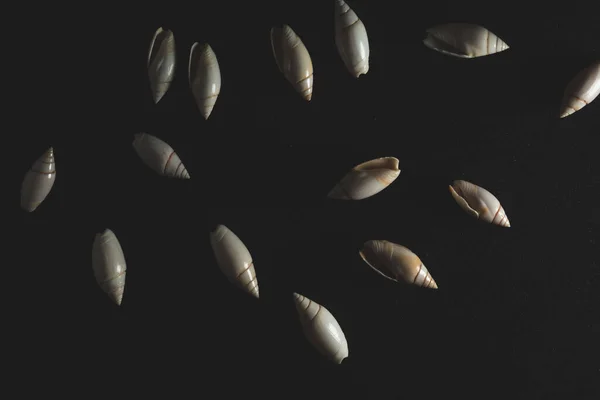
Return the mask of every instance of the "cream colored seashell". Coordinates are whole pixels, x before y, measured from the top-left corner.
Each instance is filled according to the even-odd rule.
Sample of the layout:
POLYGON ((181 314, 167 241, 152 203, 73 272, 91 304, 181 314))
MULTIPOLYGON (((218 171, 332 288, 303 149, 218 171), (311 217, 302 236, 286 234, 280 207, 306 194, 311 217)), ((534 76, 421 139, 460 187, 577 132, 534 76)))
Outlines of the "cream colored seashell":
POLYGON ((336 0, 335 7, 335 42, 339 53, 347 69, 353 76, 357 78, 362 74, 366 74, 369 69, 369 57, 370 51, 368 38, 365 26, 352 9, 342 0, 336 0))
POLYGON ((508 45, 496 35, 480 25, 461 23, 450 23, 433 27, 427 30, 428 35, 423 42, 426 46, 441 53, 457 57, 466 58, 472 58, 494 54, 509 49, 508 45))
POLYGON ((53 148, 51 146, 41 157, 36 160, 25 176, 21 188, 21 208, 28 212, 33 212, 45 199, 50 192, 55 182, 56 172, 53 148))
POLYGON ((271 28, 271 42, 273 54, 279 69, 285 77, 294 87, 297 92, 301 94, 303 98, 310 102, 313 91, 313 67, 310 55, 307 49, 298 35, 287 24, 281 27, 275 27, 271 28))
POLYGON ((593 101, 600 93, 600 61, 594 63, 577 74, 569 83, 565 91, 560 112, 560 118, 564 118, 574 113, 593 101))
POLYGON ((208 119, 214 107, 221 89, 221 75, 218 61, 214 52, 210 45, 206 43, 200 46, 197 42, 191 46, 188 74, 189 83, 199 109, 205 119, 208 119))
POLYGON ((452 196, 463 210, 469 214, 483 221, 505 227, 510 227, 510 223, 506 214, 498 199, 487 190, 464 180, 456 180, 449 187, 452 196))
POLYGON ((158 103, 167 92, 174 78, 176 63, 176 53, 174 35, 170 30, 164 30, 160 26, 155 33, 151 42, 148 58, 148 73, 154 102, 158 103))
POLYGON ((189 174, 179 157, 169 145, 157 137, 144 133, 139 133, 134 135, 133 147, 138 155, 145 164, 160 175, 174 178, 187 179, 191 179, 189 174))
POLYGON ((437 289, 438 287, 431 275, 418 256, 405 247, 385 240, 372 240, 364 243, 363 247, 359 253, 363 260, 378 273, 387 278, 396 282, 401 281, 426 288, 437 289))
POLYGON ((218 225, 214 231, 210 234, 210 239, 212 248, 219 267, 231 283, 255 297, 259 299, 259 290, 257 278, 252 258, 247 248, 239 238, 233 232, 223 225, 218 225))
POLYGON ((295 293, 293 294, 296 307, 305 336, 312 345, 322 354, 336 363, 341 364, 343 360, 349 356, 348 344, 344 334, 340 326, 337 321, 327 309, 319 304, 299 294, 295 293))
POLYGON ((107 229, 102 233, 96 235, 92 249, 92 265, 95 278, 99 286, 109 297, 113 301, 118 305, 121 305, 122 300, 125 287, 126 273, 127 268, 122 248, 118 240, 113 231, 107 229))
POLYGON ((361 200, 372 196, 378 193, 390 185, 400 174, 399 163, 399 159, 392 157, 384 157, 365 162, 356 166, 346 175, 341 180, 329 193, 328 197, 333 199, 348 200, 361 200))

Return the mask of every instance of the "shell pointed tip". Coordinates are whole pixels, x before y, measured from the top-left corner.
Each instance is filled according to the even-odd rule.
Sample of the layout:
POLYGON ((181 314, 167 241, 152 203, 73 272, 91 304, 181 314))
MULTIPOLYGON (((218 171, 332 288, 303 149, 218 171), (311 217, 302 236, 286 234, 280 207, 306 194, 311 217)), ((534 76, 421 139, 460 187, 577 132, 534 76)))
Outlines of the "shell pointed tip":
POLYGON ((311 101, 312 97, 312 92, 304 96, 304 99, 307 101, 311 101))

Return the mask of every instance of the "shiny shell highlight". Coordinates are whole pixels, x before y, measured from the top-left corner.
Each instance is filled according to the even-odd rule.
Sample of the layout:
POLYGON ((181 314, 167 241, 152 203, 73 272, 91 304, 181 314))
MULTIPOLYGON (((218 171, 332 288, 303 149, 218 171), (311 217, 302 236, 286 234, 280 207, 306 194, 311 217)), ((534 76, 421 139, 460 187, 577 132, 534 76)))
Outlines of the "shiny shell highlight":
POLYGON ((464 180, 456 180, 448 187, 452 196, 462 209, 471 215, 483 221, 505 227, 510 227, 510 223, 506 214, 498 199, 487 190, 464 180))
POLYGON ((372 196, 378 193, 390 185, 400 175, 399 160, 393 157, 384 157, 365 162, 356 166, 347 174, 343 177, 340 181, 328 194, 328 198, 343 200, 361 200, 372 196))
POLYGON ((154 102, 158 103, 163 97, 169 89, 174 78, 176 63, 176 53, 174 35, 170 30, 165 30, 160 26, 155 33, 151 42, 148 57, 148 64, 147 62, 149 80, 154 102))
POLYGON ((427 30, 427 36, 423 42, 427 47, 447 55, 464 58, 474 58, 489 55, 507 50, 509 47, 505 42, 496 35, 480 25, 461 23, 450 23, 433 27, 427 30))
POLYGON ((221 90, 221 74, 219 64, 215 54, 210 45, 206 43, 201 45, 197 42, 192 45, 190 52, 190 58, 188 72, 188 76, 190 87, 199 109, 205 120, 208 119, 213 109, 221 90))
POLYGON ((100 287, 116 305, 121 305, 125 287, 126 273, 127 268, 122 248, 114 232, 107 228, 103 233, 96 235, 92 249, 92 265, 95 278, 100 287))
POLYGON ((361 75, 367 73, 369 69, 369 57, 370 51, 368 37, 366 29, 363 23, 352 9, 342 0, 335 0, 335 41, 337 49, 347 69, 353 76, 357 78, 361 75))
POLYGON ((22 183, 20 204, 22 209, 28 212, 33 212, 45 199, 50 192, 54 184, 56 176, 56 169, 53 149, 51 146, 42 156, 35 161, 25 176, 22 183))

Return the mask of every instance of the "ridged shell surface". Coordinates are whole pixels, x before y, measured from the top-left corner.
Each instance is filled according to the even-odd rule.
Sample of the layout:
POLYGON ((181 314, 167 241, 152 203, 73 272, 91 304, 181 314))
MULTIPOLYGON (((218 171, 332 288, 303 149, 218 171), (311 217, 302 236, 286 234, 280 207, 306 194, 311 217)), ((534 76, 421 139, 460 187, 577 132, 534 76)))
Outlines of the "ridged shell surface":
POLYGON ((148 58, 148 74, 154 102, 158 103, 163 97, 169 89, 174 78, 176 63, 176 53, 174 35, 170 30, 164 30, 161 26, 155 33, 150 46, 148 58))
POLYGON ((340 181, 328 194, 328 198, 343 200, 361 200, 372 196, 378 193, 390 185, 400 174, 399 163, 399 159, 392 157, 384 157, 365 162, 356 166, 347 174, 340 181))
POLYGON ((21 188, 21 199, 20 203, 22 209, 28 212, 33 212, 45 199, 50 192, 55 182, 56 172, 53 148, 51 147, 39 158, 35 162, 25 175, 21 188))
POLYGON ((505 227, 510 227, 510 223, 506 214, 498 199, 495 196, 485 189, 469 182, 462 180, 456 180, 448 187, 452 196, 462 209, 471 215, 483 221, 505 227))
POLYGON ((575 76, 567 86, 563 99, 560 114, 560 118, 564 118, 570 115, 584 107, 593 101, 600 93, 600 61, 598 61, 583 70, 575 76))
POLYGON ((127 268, 122 248, 118 240, 113 231, 107 229, 102 233, 96 235, 93 245, 92 252, 92 265, 95 278, 99 286, 108 296, 113 301, 118 305, 121 305, 122 300, 125 287, 126 273, 127 268))
POLYGON ((144 133, 139 133, 134 135, 133 147, 138 155, 146 165, 159 174, 167 177, 183 179, 191 179, 189 174, 179 157, 169 145, 157 137, 144 133))
POLYGON ((335 0, 335 41, 337 49, 347 69, 353 76, 357 78, 362 74, 366 74, 369 69, 369 57, 370 51, 368 38, 365 26, 352 9, 342 0, 335 0))
POLYGON ((450 24, 439 25, 427 30, 428 35, 423 42, 427 47, 445 54, 457 57, 466 58, 471 58, 489 55, 507 50, 509 47, 505 42, 496 35, 480 25, 461 23, 448 23, 450 24))
POLYGON ((189 71, 188 76, 191 89, 197 105, 204 118, 208 119, 214 107, 221 89, 221 74, 219 64, 215 54, 213 50, 209 44, 200 45, 195 42, 190 51, 189 71))

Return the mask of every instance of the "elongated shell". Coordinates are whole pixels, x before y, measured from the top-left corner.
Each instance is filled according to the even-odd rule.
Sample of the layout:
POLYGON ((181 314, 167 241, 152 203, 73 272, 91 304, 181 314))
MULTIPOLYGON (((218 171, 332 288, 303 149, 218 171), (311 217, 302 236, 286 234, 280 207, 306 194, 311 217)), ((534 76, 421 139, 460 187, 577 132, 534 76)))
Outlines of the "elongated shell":
POLYGON ((148 72, 151 90, 153 95, 153 99, 155 103, 159 102, 168 90, 174 78, 176 63, 176 53, 174 35, 170 30, 164 30, 160 26, 155 33, 150 46, 148 58, 148 72))
POLYGON ((133 147, 138 155, 145 164, 160 175, 174 178, 187 179, 191 179, 189 174, 179 157, 169 145, 157 137, 144 133, 139 133, 134 135, 133 147))
POLYGON ((255 297, 259 299, 259 289, 255 270, 252 258, 247 248, 239 238, 233 232, 223 225, 218 225, 214 231, 210 234, 210 239, 212 248, 219 267, 231 283, 255 297))
POLYGON ((431 275, 418 256, 405 247, 385 240, 372 240, 364 243, 363 247, 359 253, 363 260, 377 272, 387 278, 396 282, 401 281, 426 288, 437 289, 438 287, 431 275))
POLYGON ((448 23, 450 24, 439 25, 427 30, 427 37, 422 42, 428 47, 441 53, 457 57, 466 58, 471 58, 489 55, 509 49, 509 46, 501 39, 493 33, 481 26, 473 24, 459 23, 448 23))
POLYGON ((196 42, 191 46, 188 74, 189 83, 198 107, 204 118, 208 119, 214 107, 221 89, 221 75, 218 61, 214 52, 209 44, 200 45, 196 42))
POLYGON ((560 118, 566 117, 574 113, 593 101, 600 93, 600 60, 583 70, 574 77, 567 86, 564 95, 560 112, 560 118))
POLYGON ((294 87, 297 92, 301 94, 303 98, 310 102, 313 91, 313 67, 310 55, 307 49, 298 35, 287 24, 281 27, 273 27, 270 32, 271 38, 272 51, 278 67, 285 77, 294 87))
POLYGON ((346 175, 341 180, 329 193, 328 197, 333 199, 348 200, 361 200, 372 196, 378 193, 390 185, 400 174, 399 163, 399 159, 392 157, 384 157, 365 162, 356 166, 346 175))
POLYGON ((352 9, 342 0, 336 0, 335 7, 335 42, 339 53, 347 69, 353 76, 357 78, 362 74, 366 74, 369 69, 369 57, 370 51, 368 38, 365 26, 352 9))
POLYGON ((312 345, 322 354, 339 365, 349 354, 348 344, 344 334, 340 326, 337 321, 327 309, 319 304, 299 294, 295 293, 293 294, 296 307, 305 336, 312 345))
POLYGON ((92 249, 92 265, 95 278, 99 286, 109 297, 113 301, 118 305, 121 305, 125 286, 126 274, 127 268, 122 248, 116 236, 110 229, 106 229, 103 233, 96 235, 92 249))
POLYGON ((51 146, 41 157, 37 159, 26 174, 22 183, 21 192, 21 208, 28 212, 33 212, 45 199, 51 190, 55 182, 56 172, 54 154, 51 146))
POLYGON ((471 215, 483 221, 505 227, 510 227, 510 223, 506 214, 498 199, 487 190, 464 180, 456 180, 448 187, 452 196, 462 209, 471 215))

